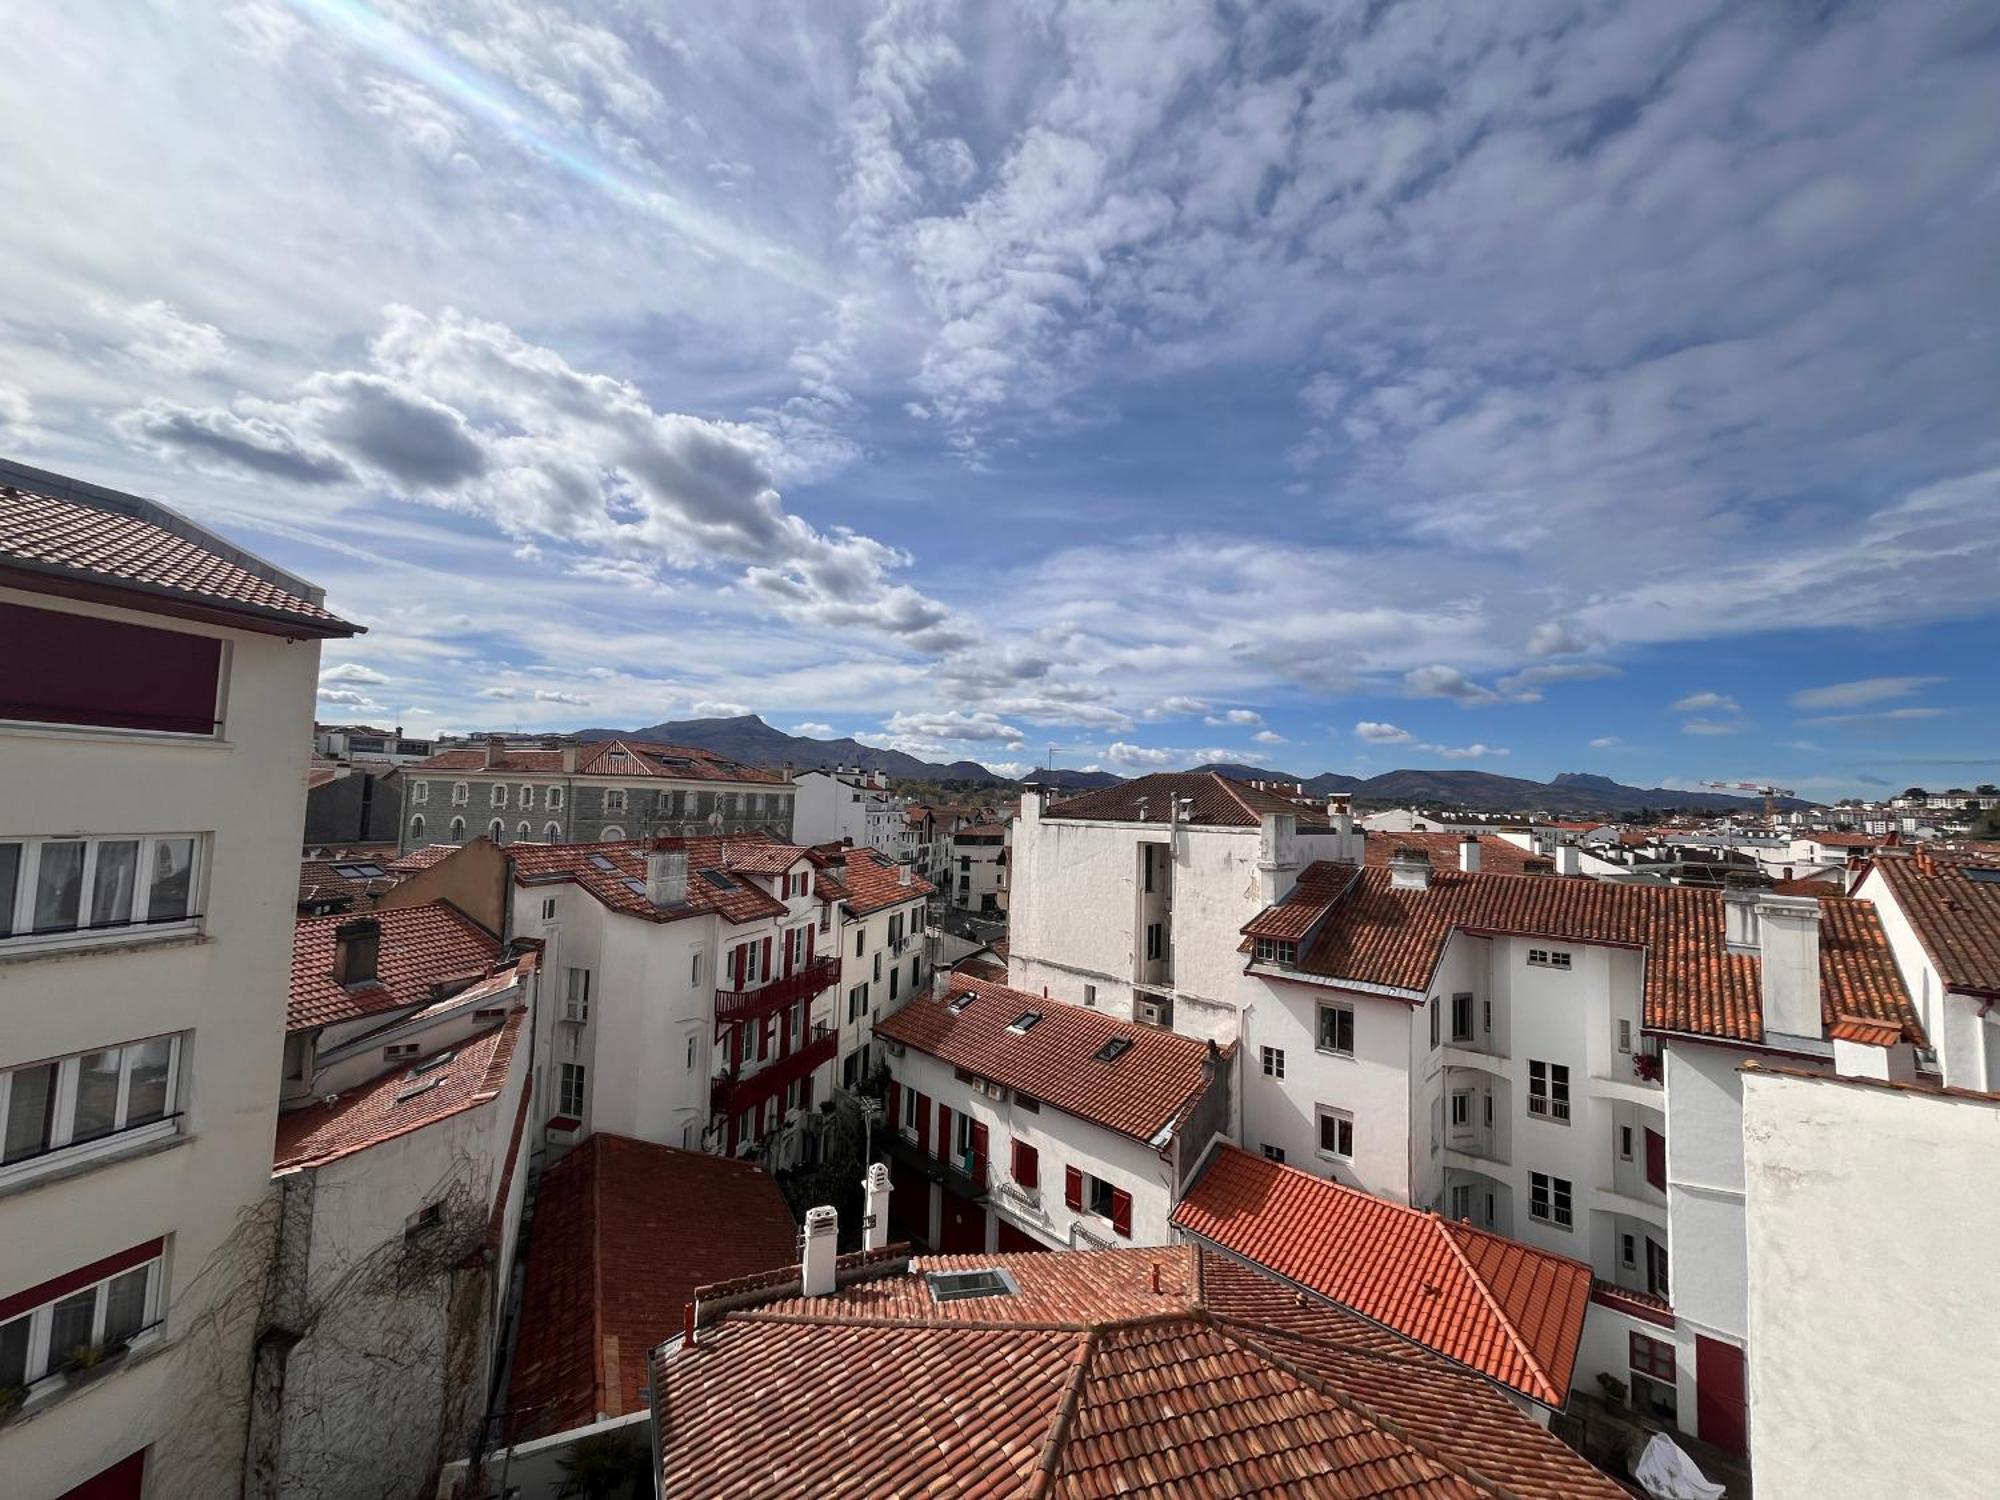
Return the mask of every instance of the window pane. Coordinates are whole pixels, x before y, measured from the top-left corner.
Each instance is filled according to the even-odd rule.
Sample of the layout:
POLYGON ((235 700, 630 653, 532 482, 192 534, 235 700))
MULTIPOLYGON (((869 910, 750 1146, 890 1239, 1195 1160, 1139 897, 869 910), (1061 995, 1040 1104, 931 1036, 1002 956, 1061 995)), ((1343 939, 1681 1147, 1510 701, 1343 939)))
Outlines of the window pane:
POLYGON ((168 1075, 172 1044, 171 1038, 161 1037, 141 1042, 125 1049, 132 1059, 126 1122, 128 1127, 158 1119, 168 1112, 168 1075))
POLYGON ((17 843, 0 844, 0 937, 11 935, 23 850, 23 846, 17 843))
POLYGON ((0 1152, 0 1161, 14 1161, 47 1150, 53 1117, 57 1063, 13 1070, 8 1112, 5 1124, 4 1150, 0 1152))
POLYGON ((107 1307, 104 1340, 107 1345, 124 1342, 146 1325, 145 1311, 148 1270, 143 1266, 113 1278, 107 1286, 107 1307))
POLYGON ((82 1142, 106 1136, 115 1129, 121 1050, 114 1048, 84 1054, 79 1063, 72 1142, 82 1142))
POLYGON ((175 920, 186 917, 191 912, 192 839, 161 839, 155 841, 148 914, 150 921, 175 920))
POLYGON ((30 1318, 24 1316, 0 1326, 0 1388, 25 1386, 28 1382, 26 1377, 30 1323, 30 1318))
POLYGON ((138 864, 138 842, 134 840, 100 841, 93 879, 89 922, 94 926, 129 922, 132 916, 138 864))
POLYGON ((39 863, 33 927, 38 931, 58 931, 74 929, 77 923, 80 908, 85 845, 81 840, 48 842, 42 845, 39 863))
POLYGON ((52 1367, 60 1365, 78 1350, 90 1346, 94 1318, 97 1289, 93 1287, 58 1301, 53 1305, 49 1358, 52 1367))

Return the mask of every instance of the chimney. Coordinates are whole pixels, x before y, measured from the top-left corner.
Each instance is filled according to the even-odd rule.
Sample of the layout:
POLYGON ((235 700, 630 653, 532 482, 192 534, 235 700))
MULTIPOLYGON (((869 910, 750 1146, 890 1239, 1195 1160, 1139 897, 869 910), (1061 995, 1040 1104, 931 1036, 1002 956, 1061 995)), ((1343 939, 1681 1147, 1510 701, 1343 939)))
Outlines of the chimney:
POLYGON ((333 963, 333 977, 336 983, 349 987, 375 983, 378 978, 380 923, 376 918, 366 917, 342 924, 335 931, 333 963))
POLYGON ((562 748, 562 757, 561 764, 564 774, 576 774, 580 747, 574 744, 565 744, 562 748))
POLYGON ((1819 1039, 1822 1034, 1819 974, 1819 944, 1820 902, 1814 897, 1789 897, 1766 894, 1759 896, 1756 907, 1760 953, 1761 1001, 1765 1034, 1819 1039))
POLYGON ((1580 850, 1572 843, 1564 842, 1558 844, 1554 851, 1556 873, 1560 876, 1577 876, 1581 874, 1580 863, 1580 850))
POLYGON ((646 854, 646 893, 649 903, 659 909, 686 903, 687 898, 688 870, 686 848, 669 848, 655 847, 646 854))
POLYGON ((836 1287, 836 1268, 838 1225, 837 1210, 830 1206, 817 1206, 808 1210, 805 1221, 801 1270, 801 1296, 818 1297, 831 1295, 836 1287))
POLYGON ((484 745, 484 768, 491 769, 496 767, 504 755, 505 749, 504 737, 497 735, 488 735, 484 745))
POLYGON ((911 885, 913 880, 912 864, 907 860, 899 862, 898 871, 898 881, 900 886, 907 887, 911 885))
POLYGON ((891 1185, 887 1166, 881 1163, 873 1163, 868 1168, 863 1180, 863 1195, 864 1211, 862 1248, 866 1251, 885 1248, 888 1238, 888 1210, 891 1185))
POLYGON ((1284 898, 1293 887, 1300 860, 1296 830, 1297 820, 1294 814, 1268 811, 1260 813, 1258 859, 1259 893, 1261 905, 1270 906, 1284 898))
POLYGON ((1393 850, 1388 865, 1392 889, 1426 890, 1430 887, 1433 869, 1426 850, 1401 845, 1393 850))
POLYGON ((1752 955, 1760 952, 1758 909, 1761 892, 1754 888, 1724 886, 1724 899, 1726 948, 1730 953, 1752 955))
POLYGON ((1477 834, 1468 832, 1461 837, 1459 849, 1461 871, 1468 873, 1479 873, 1481 869, 1482 849, 1477 834))

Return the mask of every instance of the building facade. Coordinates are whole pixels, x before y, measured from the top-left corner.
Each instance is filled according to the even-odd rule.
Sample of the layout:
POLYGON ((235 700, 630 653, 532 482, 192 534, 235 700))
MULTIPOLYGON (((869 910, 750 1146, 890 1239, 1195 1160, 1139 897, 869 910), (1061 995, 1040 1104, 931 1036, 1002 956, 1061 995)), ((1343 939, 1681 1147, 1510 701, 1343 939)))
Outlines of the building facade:
POLYGON ((843 843, 877 850, 896 860, 914 859, 918 842, 908 816, 908 799, 890 793, 885 772, 867 772, 857 768, 837 767, 799 772, 794 776, 794 821, 789 835, 801 844, 812 845, 843 843))

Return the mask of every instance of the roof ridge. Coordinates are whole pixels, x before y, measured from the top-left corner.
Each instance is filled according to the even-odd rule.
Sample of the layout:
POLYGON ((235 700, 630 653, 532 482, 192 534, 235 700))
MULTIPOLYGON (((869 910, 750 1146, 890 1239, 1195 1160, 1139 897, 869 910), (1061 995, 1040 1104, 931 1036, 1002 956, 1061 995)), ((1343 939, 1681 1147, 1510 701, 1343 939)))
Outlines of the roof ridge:
POLYGON ((1045 1500, 1054 1485, 1076 1412, 1081 1403, 1083 1387, 1090 1371, 1101 1336, 1099 1328, 1087 1329, 1072 1358, 1072 1371, 1044 1442, 1034 1481, 1028 1492, 1029 1500, 1045 1500))
MULTIPOLYGON (((921 1329, 1000 1332, 1056 1332, 1088 1334, 1122 1324, 1120 1320, 1097 1324, 1057 1320, 1025 1320, 899 1316, 869 1316, 863 1311, 850 1308, 831 1309, 823 1313, 750 1305, 725 1309, 720 1316, 732 1320, 834 1327, 921 1329)), ((780 1298, 797 1294, 781 1292, 780 1298)), ((1188 1316, 1183 1311, 1174 1316, 1188 1316)))
POLYGON ((1526 1365, 1536 1376, 1544 1391, 1552 1393, 1556 1405, 1560 1406, 1566 1398, 1566 1392, 1556 1390, 1553 1380, 1532 1352, 1516 1327, 1513 1317, 1502 1307, 1480 1271, 1474 1267, 1455 1237, 1448 1222, 1433 1213, 1434 1225, 1449 1248, 1454 1258, 1464 1269, 1482 1298, 1497 1318, 1511 1343, 1526 1365))

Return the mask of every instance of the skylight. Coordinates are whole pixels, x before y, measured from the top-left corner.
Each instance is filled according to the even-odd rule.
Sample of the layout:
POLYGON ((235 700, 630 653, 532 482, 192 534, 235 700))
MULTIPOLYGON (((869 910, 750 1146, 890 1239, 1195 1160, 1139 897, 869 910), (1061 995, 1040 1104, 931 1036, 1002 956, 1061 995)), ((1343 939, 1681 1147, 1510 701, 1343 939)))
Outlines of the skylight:
POLYGON ((449 1063, 455 1055, 453 1051, 445 1051, 432 1058, 426 1060, 415 1065, 411 1070, 411 1075, 416 1076, 425 1073, 449 1063))
POLYGON ((1109 1038, 1094 1054, 1097 1060, 1108 1063, 1114 1062, 1131 1048, 1132 1043, 1130 1039, 1121 1036, 1109 1038))
POLYGON ((1016 1295, 1017 1289, 1010 1275, 998 1267, 959 1272, 931 1273, 927 1277, 934 1300, 939 1303, 976 1298, 1016 1295))
POLYGON ((603 871, 610 872, 615 870, 615 866, 607 856, 600 854, 591 854, 588 861, 596 868, 603 871))
POLYGON ((705 869, 699 872, 704 880, 718 890, 729 891, 737 888, 736 883, 730 876, 719 871, 705 869))
POLYGON ((647 887, 644 881, 636 878, 628 877, 623 881, 632 892, 642 895, 646 894, 647 887))
POLYGON ((2000 866, 1962 866, 1962 872, 1966 879, 1982 883, 2000 884, 2000 866))
POLYGON ((333 867, 335 873, 345 878, 355 879, 360 878, 375 878, 383 876, 385 871, 379 864, 371 863, 347 863, 337 864, 333 867))
POLYGON ((1030 1010, 1024 1012, 1008 1025, 1007 1029, 1011 1032, 1023 1035, 1043 1019, 1043 1013, 1035 1010, 1030 1010))
POLYGON ((976 997, 973 993, 968 991, 960 994, 950 1002, 948 1008, 954 1014, 960 1014, 971 1004, 976 997))
POLYGON ((400 1103, 413 1099, 439 1086, 448 1075, 440 1075, 425 1080, 399 1091, 395 1097, 395 1102, 400 1103))

